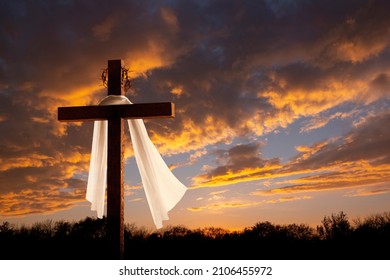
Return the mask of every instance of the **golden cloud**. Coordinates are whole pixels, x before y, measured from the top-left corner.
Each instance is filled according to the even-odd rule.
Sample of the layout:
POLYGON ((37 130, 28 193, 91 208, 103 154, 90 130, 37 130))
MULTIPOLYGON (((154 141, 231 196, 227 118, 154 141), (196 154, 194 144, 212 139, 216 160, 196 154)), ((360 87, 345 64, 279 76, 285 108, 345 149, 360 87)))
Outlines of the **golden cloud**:
POLYGON ((250 181, 259 180, 275 177, 275 171, 283 167, 279 164, 275 163, 267 163, 262 167, 250 168, 246 168, 236 171, 228 170, 225 174, 212 176, 208 174, 199 175, 193 178, 193 184, 191 188, 216 187, 238 183, 246 182, 250 181))
POLYGON ((242 208, 254 207, 265 204, 271 204, 289 202, 297 200, 307 199, 311 199, 313 197, 309 196, 295 197, 290 196, 288 197, 283 197, 275 199, 251 202, 241 202, 243 201, 230 202, 216 203, 205 205, 204 206, 187 208, 187 210, 192 212, 211 211, 221 211, 221 210, 233 208, 233 209, 242 208))
POLYGON ((141 202, 145 199, 141 198, 135 198, 128 201, 132 202, 141 202))
MULTIPOLYGON (((279 184, 286 184, 289 186, 265 190, 258 191, 253 194, 264 195, 309 192, 325 191, 339 189, 364 187, 374 184, 386 182, 390 182, 390 164, 384 164, 375 166, 366 161, 362 160, 362 161, 353 162, 337 163, 327 168, 321 168, 323 173, 315 175, 297 178, 296 179, 283 181, 279 184)), ((318 169, 316 170, 312 170, 312 172, 321 171, 318 169)))
POLYGON ((46 213, 66 209, 72 207, 77 202, 85 200, 85 190, 86 182, 79 179, 74 179, 75 174, 79 174, 88 169, 89 163, 89 154, 84 154, 78 151, 69 151, 65 153, 57 153, 53 156, 36 153, 26 156, 13 157, 0 160, 1 181, 3 186, 0 198, 0 214, 8 216, 14 216, 31 214, 36 213, 46 213))
POLYGON ((261 202, 227 202, 225 203, 221 203, 211 204, 199 207, 195 207, 187 208, 188 211, 194 212, 198 212, 207 210, 216 211, 222 210, 228 208, 243 208, 256 206, 262 204, 261 202))
POLYGON ((13 192, 4 194, 0 197, 0 210, 1 216, 23 216, 31 214, 48 213, 71 208, 75 203, 84 201, 85 192, 79 190, 75 190, 71 192, 63 192, 58 188, 53 186, 54 187, 39 190, 33 189, 24 189, 16 193, 13 192))
POLYGON ((5 159, 0 158, 0 171, 4 171, 16 168, 36 167, 53 166, 58 161, 53 157, 46 156, 41 154, 33 153, 34 154, 24 156, 5 159))
POLYGON ((374 41, 363 39, 357 38, 354 40, 344 41, 336 43, 334 47, 336 59, 337 58, 344 61, 350 61, 354 63, 358 63, 377 55, 383 51, 387 46, 387 42, 383 41, 374 41))
POLYGON ((146 73, 151 70, 157 68, 165 67, 169 65, 173 62, 174 58, 174 53, 167 53, 166 49, 168 42, 161 38, 154 38, 150 37, 147 41, 143 48, 131 50, 132 51, 127 52, 125 61, 129 61, 132 62, 128 66, 131 71, 130 74, 133 78, 138 76, 142 76, 146 77, 146 73))
POLYGON ((325 140, 317 143, 309 147, 310 146, 298 146, 294 148, 299 152, 300 152, 300 156, 296 159, 297 162, 308 159, 311 156, 318 152, 323 148, 327 146, 329 142, 329 140, 325 140))
POLYGON ((221 119, 217 119, 211 116, 208 116, 203 123, 197 123, 190 119, 184 120, 182 129, 178 132, 173 132, 165 135, 154 133, 151 137, 154 144, 158 146, 160 153, 165 154, 172 154, 183 153, 192 151, 201 150, 207 145, 211 145, 220 142, 228 142, 234 135, 233 129, 228 128, 225 122, 221 119))
MULTIPOLYGON (((291 110, 295 116, 306 116, 315 115, 320 112, 352 99, 362 92, 366 92, 368 86, 366 83, 359 81, 350 82, 346 84, 341 81, 334 80, 332 81, 326 81, 326 84, 322 88, 319 84, 317 89, 306 90, 298 89, 286 89, 283 94, 276 91, 269 91, 261 93, 261 96, 268 98, 269 102, 276 108, 280 110, 291 110)), ((278 81, 281 85, 284 81, 278 81)))
POLYGON ((210 192, 210 195, 216 195, 224 193, 229 192, 229 190, 220 190, 222 191, 218 191, 210 192))
POLYGON ((175 86, 177 87, 173 87, 170 92, 175 95, 179 96, 183 94, 183 87, 179 86, 175 86))
MULTIPOLYGON (((279 178, 272 185, 277 188, 255 191, 252 195, 268 195, 305 192, 312 192, 348 188, 357 188, 386 182, 390 182, 390 165, 388 155, 388 142, 389 134, 385 127, 389 119, 389 113, 382 113, 375 116, 368 117, 343 138, 336 138, 318 142, 310 146, 300 146, 296 147, 299 154, 283 165, 274 160, 265 161, 256 155, 256 146, 242 145, 223 152, 228 155, 226 162, 215 168, 207 168, 204 173, 193 178, 193 188, 223 186, 248 181, 265 180, 279 178), (236 157, 238 151, 241 157, 236 157), (253 155, 247 159, 247 155, 253 155), (240 161, 243 157, 246 161, 240 161)), ((273 187, 268 183, 268 188, 273 187)))
POLYGON ((372 185, 374 186, 369 186, 370 188, 357 189, 346 194, 345 196, 350 197, 363 197, 368 196, 379 195, 383 194, 390 193, 390 188, 387 186, 383 186, 383 184, 380 184, 380 186, 377 186, 377 184, 372 185))
MULTIPOLYGON (((52 132, 54 136, 60 137, 66 135, 68 125, 69 126, 81 126, 83 122, 68 122, 70 123, 59 122, 57 118, 58 107, 71 106, 75 106, 94 105, 98 104, 100 95, 93 94, 102 90, 102 85, 94 84, 80 87, 75 87, 65 91, 57 90, 59 91, 54 92, 50 90, 41 92, 34 103, 34 107, 37 111, 45 112, 45 118, 52 127, 52 132)), ((44 123, 44 120, 40 117, 34 117, 33 121, 44 123)))

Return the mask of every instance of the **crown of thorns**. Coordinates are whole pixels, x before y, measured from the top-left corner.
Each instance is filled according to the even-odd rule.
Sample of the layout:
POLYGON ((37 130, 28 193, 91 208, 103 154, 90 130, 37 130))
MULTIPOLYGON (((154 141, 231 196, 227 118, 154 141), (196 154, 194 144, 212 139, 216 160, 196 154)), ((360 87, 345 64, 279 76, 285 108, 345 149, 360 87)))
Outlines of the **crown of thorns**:
MULTIPOLYGON (((121 84, 126 92, 128 90, 131 88, 131 83, 128 75, 129 71, 130 70, 123 67, 121 69, 121 84)), ((106 68, 107 69, 103 69, 101 76, 102 81, 104 86, 107 87, 108 87, 108 69, 106 68)))

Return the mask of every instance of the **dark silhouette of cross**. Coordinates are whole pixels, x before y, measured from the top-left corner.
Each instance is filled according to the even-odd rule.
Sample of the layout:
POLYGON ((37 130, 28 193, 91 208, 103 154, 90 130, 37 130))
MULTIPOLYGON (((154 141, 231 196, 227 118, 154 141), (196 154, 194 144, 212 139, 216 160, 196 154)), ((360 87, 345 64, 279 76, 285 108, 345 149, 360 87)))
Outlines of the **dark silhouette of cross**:
MULTIPOLYGON (((174 104, 170 102, 165 102, 161 103, 146 103, 119 105, 107 105, 64 107, 58 107, 58 120, 67 122, 78 121, 108 120, 108 143, 107 166, 107 229, 108 243, 110 254, 109 258, 118 259, 123 259, 124 253, 124 175, 123 152, 123 141, 124 119, 174 117, 174 104)), ((108 63, 107 75, 108 79, 107 81, 108 95, 124 95, 123 90, 122 72, 123 68, 122 64, 122 60, 109 60, 108 63)))

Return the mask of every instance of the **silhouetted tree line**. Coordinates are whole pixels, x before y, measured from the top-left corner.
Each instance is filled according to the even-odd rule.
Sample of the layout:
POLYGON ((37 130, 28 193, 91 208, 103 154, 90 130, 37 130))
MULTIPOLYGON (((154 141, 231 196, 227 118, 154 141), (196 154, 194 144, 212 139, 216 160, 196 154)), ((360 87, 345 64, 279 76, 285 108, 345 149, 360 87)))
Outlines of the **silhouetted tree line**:
MULTIPOLYGON (((326 259, 338 260, 345 259, 390 259, 390 212, 370 216, 364 219, 353 220, 352 225, 343 211, 324 217, 320 225, 315 228, 302 224, 276 225, 267 221, 258 223, 239 232, 230 232, 222 228, 212 227, 191 230, 183 226, 175 226, 156 231, 149 231, 144 228, 139 228, 132 224, 125 224, 125 259, 261 259, 300 259, 306 260, 315 259, 319 260, 326 259)), ((37 223, 29 227, 23 226, 17 227, 7 222, 0 224, 0 259, 69 259, 73 260, 82 259, 107 259, 106 234, 106 219, 87 218, 78 222, 54 221, 49 220, 45 222, 37 223)))

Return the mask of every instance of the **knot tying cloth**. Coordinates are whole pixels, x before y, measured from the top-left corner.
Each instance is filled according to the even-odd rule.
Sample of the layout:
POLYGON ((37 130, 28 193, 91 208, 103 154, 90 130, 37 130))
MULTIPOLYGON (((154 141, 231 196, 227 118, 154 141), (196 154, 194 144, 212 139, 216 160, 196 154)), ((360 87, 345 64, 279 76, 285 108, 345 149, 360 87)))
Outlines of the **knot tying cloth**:
MULTIPOLYGON (((142 181, 142 183, 155 226, 161 229, 163 220, 169 220, 168 212, 180 201, 187 189, 173 174, 164 161, 149 137, 142 119, 128 119, 127 121, 136 161, 142 181)), ((105 119, 104 121, 94 121, 93 137, 86 198, 91 204, 91 210, 97 211, 97 217, 102 219, 104 211, 105 192, 107 185, 107 145, 108 123, 105 119)), ((132 104, 127 97, 120 95, 109 95, 100 101, 98 105, 115 105, 132 104)))

